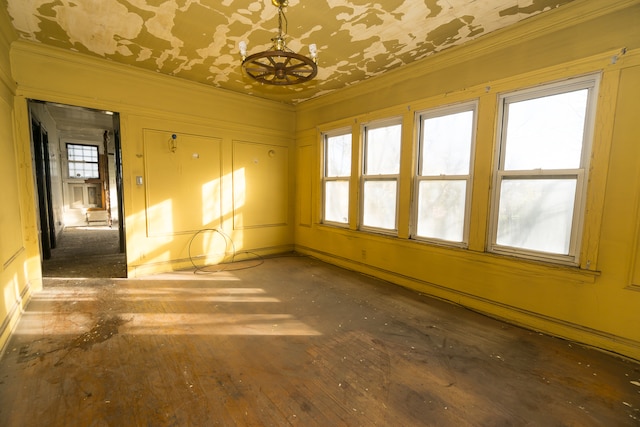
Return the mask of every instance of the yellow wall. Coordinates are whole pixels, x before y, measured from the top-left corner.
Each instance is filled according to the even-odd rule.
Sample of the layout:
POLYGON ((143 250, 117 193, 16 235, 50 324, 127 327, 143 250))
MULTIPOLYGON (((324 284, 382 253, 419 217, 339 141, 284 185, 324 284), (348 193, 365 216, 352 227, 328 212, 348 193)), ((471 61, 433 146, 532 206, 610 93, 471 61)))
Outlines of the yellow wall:
POLYGON ((574 3, 473 42, 336 93, 302 104, 297 111, 297 173, 296 250, 530 327, 640 359, 640 257, 639 253, 640 153, 640 121, 637 114, 640 109, 640 2, 593 0, 574 3), (587 208, 579 267, 570 267, 515 259, 486 253, 492 163, 496 151, 497 94, 590 73, 602 73, 587 198, 587 208), (450 248, 408 240, 409 229, 416 111, 471 100, 478 100, 478 120, 468 249, 450 248), (403 167, 400 176, 399 232, 397 238, 357 231, 358 176, 351 179, 350 220, 348 229, 321 224, 321 132, 351 125, 356 149, 361 139, 361 123, 385 117, 403 117, 403 167))
POLYGON ((36 229, 28 225, 35 219, 32 179, 25 166, 30 163, 30 158, 13 144, 16 128, 14 118, 14 99, 16 85, 11 77, 9 57, 9 47, 14 35, 9 32, 10 23, 5 10, 0 15, 0 176, 2 200, 0 204, 0 349, 3 348, 8 338, 32 292, 41 288, 40 261, 36 229), (18 184, 24 180, 24 185, 18 184))
MULTIPOLYGON (((11 331, 32 291, 41 290, 42 280, 27 100, 32 99, 120 112, 123 161, 124 201, 128 273, 130 277, 187 267, 230 260, 235 250, 237 259, 293 250, 294 179, 293 154, 295 115, 294 107, 241 95, 44 46, 15 40, 6 10, 0 12, 0 174, 4 202, 0 206, 0 273, 0 348, 4 347, 11 331), (172 135, 176 135, 174 150, 169 144, 172 135)), ((48 129, 51 135, 56 135, 55 129, 48 129)))
MULTIPOLYGON (((189 267, 193 258, 197 265, 231 259, 234 248, 238 258, 287 251, 293 249, 293 181, 291 177, 295 170, 291 163, 295 118, 294 107, 236 94, 39 45, 17 41, 12 44, 11 55, 12 72, 18 83, 16 100, 19 110, 26 109, 26 99, 35 99, 120 112, 124 177, 124 201, 128 273, 132 276, 189 267), (253 255, 242 255, 250 250, 253 255)), ((16 144, 26 150, 30 149, 26 123, 22 123, 16 144)))

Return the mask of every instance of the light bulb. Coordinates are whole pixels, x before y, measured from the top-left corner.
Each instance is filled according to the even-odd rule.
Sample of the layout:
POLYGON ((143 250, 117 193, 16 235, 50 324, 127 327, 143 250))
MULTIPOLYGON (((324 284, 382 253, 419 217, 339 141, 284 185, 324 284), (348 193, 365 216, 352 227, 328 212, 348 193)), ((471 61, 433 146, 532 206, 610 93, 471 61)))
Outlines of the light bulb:
POLYGON ((242 57, 245 58, 247 53, 247 43, 244 41, 240 41, 238 45, 242 57))
POLYGON ((313 61, 316 62, 317 58, 317 48, 316 44, 310 44, 309 47, 310 54, 313 61))

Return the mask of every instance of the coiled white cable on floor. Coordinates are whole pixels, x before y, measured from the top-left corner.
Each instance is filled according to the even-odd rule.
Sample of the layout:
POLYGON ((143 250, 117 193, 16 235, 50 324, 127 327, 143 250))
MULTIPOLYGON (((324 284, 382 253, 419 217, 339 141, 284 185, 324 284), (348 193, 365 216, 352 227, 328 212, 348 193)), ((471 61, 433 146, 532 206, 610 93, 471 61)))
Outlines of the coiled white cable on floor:
POLYGON ((205 273, 214 273, 222 271, 232 271, 257 267, 264 262, 263 256, 251 251, 243 251, 237 254, 235 244, 230 236, 220 229, 205 228, 197 231, 190 239, 188 245, 188 255, 191 263, 195 269, 194 274, 205 273), (220 263, 200 266, 196 265, 191 249, 193 241, 196 237, 205 232, 215 232, 222 236, 225 242, 225 257, 220 263), (238 254, 250 254, 255 256, 255 258, 250 258, 239 261, 235 259, 238 254), (225 262, 227 252, 227 248, 230 244, 231 248, 231 261, 225 262), (247 261, 259 261, 255 264, 238 266, 237 263, 247 261), (214 267, 222 267, 212 271, 209 269, 214 267), (237 265, 234 267, 229 267, 235 264, 237 265))

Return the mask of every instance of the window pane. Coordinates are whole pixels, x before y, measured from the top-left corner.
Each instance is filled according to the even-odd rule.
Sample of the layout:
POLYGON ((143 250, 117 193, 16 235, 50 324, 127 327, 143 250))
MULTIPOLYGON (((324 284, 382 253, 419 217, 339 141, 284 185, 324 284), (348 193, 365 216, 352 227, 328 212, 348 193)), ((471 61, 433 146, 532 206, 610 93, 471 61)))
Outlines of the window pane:
POLYGON ((432 176, 437 175, 465 175, 469 173, 473 118, 473 111, 466 111, 458 113, 424 119, 422 125, 422 175, 432 176))
POLYGON ((390 175, 399 173, 400 161, 401 133, 401 124, 378 128, 367 129, 366 134, 365 174, 370 175, 390 175))
POLYGON ((504 170, 560 169, 574 169, 580 167, 588 92, 587 88, 582 90, 506 104, 507 111, 506 148, 504 163, 504 170))
POLYGON ((325 160, 327 177, 343 177, 350 176, 351 172, 351 134, 346 134, 344 135, 327 137, 326 142, 325 160))
POLYGON ((69 162, 68 166, 69 172, 69 177, 82 178, 99 178, 98 165, 97 163, 69 162))
POLYGON ((67 152, 69 177, 82 178, 99 178, 98 163, 98 147, 96 146, 89 145, 67 144, 67 152))
POLYGON ((466 181, 459 180, 424 180, 419 182, 418 193, 418 209, 417 232, 419 236, 459 242, 463 242, 464 223, 465 215, 466 181))
POLYGON ((383 228, 393 230, 396 226, 395 222, 396 218, 397 182, 394 180, 390 181, 365 181, 364 186, 364 206, 363 225, 370 227, 383 228))
POLYGON ((98 162, 98 150, 96 146, 91 146, 79 145, 67 144, 68 155, 68 159, 72 161, 98 162))
POLYGON ((324 220, 329 221, 343 223, 348 223, 349 203, 349 181, 327 181, 325 184, 325 209, 324 220))
POLYGON ((98 160, 98 152, 97 147, 86 147, 84 155, 85 155, 85 161, 92 162, 97 162, 98 160))
POLYGON ((569 250, 576 188, 577 183, 576 179, 530 179, 526 180, 503 180, 501 185, 497 236, 497 244, 512 247, 558 254, 568 254, 569 250))

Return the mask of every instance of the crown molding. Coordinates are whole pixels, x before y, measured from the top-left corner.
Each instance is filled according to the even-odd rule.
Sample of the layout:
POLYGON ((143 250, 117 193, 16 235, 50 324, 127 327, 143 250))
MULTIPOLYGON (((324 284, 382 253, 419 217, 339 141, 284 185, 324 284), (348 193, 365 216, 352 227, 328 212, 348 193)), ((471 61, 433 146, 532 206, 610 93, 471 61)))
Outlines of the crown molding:
POLYGON ((174 90, 182 91, 186 93, 197 93, 199 97, 205 94, 215 98, 216 102, 251 103, 253 107, 263 108, 268 110, 279 109, 294 111, 294 106, 220 88, 207 85, 202 83, 190 81, 179 77, 165 75, 133 66, 121 64, 81 53, 69 51, 61 48, 44 45, 40 43, 22 40, 13 41, 11 46, 12 56, 20 53, 49 58, 56 62, 63 62, 77 68, 90 72, 100 69, 108 73, 118 74, 121 78, 126 78, 144 85, 151 83, 161 86, 169 86, 174 90))

